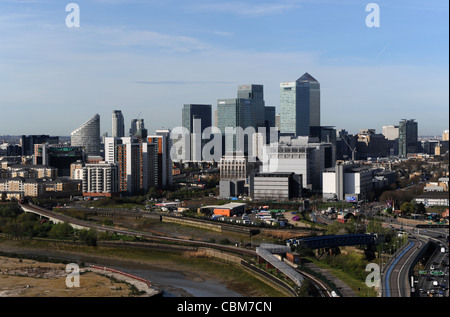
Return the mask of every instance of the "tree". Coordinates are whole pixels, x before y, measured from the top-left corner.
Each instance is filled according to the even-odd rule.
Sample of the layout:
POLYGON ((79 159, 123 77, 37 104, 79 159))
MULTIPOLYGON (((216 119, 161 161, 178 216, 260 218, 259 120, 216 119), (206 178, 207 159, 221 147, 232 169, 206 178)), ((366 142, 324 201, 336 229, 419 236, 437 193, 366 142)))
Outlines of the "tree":
POLYGON ((88 230, 81 230, 80 233, 80 238, 82 242, 89 246, 96 246, 97 244, 97 231, 94 229, 90 229, 88 230))
POLYGON ((406 215, 410 214, 414 212, 414 204, 413 204, 410 202, 406 202, 401 205, 400 209, 402 213, 402 215, 406 215))
POLYGON ((67 237, 71 234, 73 233, 73 229, 70 224, 69 224, 66 222, 62 223, 59 223, 54 225, 50 231, 49 234, 50 237, 55 238, 63 238, 67 237))

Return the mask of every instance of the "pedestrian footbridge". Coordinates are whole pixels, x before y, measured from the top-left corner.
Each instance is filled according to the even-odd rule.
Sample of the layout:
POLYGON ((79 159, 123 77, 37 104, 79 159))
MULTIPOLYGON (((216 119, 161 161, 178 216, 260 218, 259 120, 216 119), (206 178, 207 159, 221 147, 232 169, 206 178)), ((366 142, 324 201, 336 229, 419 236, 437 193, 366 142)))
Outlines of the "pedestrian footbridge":
POLYGON ((262 244, 256 248, 256 252, 258 256, 284 274, 289 278, 297 284, 295 285, 301 286, 304 280, 304 276, 299 273, 291 266, 274 255, 275 254, 284 254, 291 251, 290 247, 281 245, 269 244, 262 244))

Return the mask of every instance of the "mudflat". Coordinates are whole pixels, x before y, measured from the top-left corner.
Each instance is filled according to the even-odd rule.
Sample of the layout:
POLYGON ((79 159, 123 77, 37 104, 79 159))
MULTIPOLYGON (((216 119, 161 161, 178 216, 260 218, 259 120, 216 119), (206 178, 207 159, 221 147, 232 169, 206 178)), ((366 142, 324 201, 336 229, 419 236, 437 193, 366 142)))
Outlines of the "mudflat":
POLYGON ((68 287, 66 284, 66 279, 69 273, 66 272, 66 265, 53 263, 39 262, 34 260, 13 258, 4 257, 0 257, 0 297, 122 297, 147 296, 151 293, 145 291, 145 286, 139 285, 130 278, 89 268, 80 268, 80 283, 79 287, 68 287), (135 286, 134 290, 138 290, 138 292, 134 291, 131 285, 135 286))

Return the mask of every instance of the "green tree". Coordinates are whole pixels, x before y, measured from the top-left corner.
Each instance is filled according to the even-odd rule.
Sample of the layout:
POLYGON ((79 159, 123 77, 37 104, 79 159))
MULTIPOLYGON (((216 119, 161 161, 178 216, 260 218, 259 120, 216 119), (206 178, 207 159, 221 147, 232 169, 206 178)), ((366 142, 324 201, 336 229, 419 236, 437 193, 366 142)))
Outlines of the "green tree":
POLYGON ((96 246, 97 244, 97 239, 98 235, 96 230, 94 229, 91 229, 87 230, 81 230, 80 233, 80 240, 84 243, 89 246, 96 246))
POLYGON ((406 215, 410 214, 414 212, 414 204, 413 204, 410 202, 406 202, 401 205, 400 209, 402 213, 402 215, 406 215))
POLYGON ((55 224, 49 232, 49 237, 56 238, 65 238, 72 234, 73 233, 73 229, 70 224, 69 224, 66 222, 62 223, 55 224))

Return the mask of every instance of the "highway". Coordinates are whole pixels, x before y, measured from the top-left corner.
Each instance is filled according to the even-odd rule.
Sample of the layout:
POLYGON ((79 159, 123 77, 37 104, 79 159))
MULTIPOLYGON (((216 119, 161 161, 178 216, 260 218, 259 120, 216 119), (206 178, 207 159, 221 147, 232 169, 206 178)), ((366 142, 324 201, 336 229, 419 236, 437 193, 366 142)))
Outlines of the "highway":
POLYGON ((409 274, 410 270, 414 265, 417 257, 420 253, 421 249, 426 245, 426 241, 415 239, 409 239, 403 248, 396 253, 386 267, 382 284, 383 286, 383 297, 410 297, 411 289, 409 278, 409 274))

